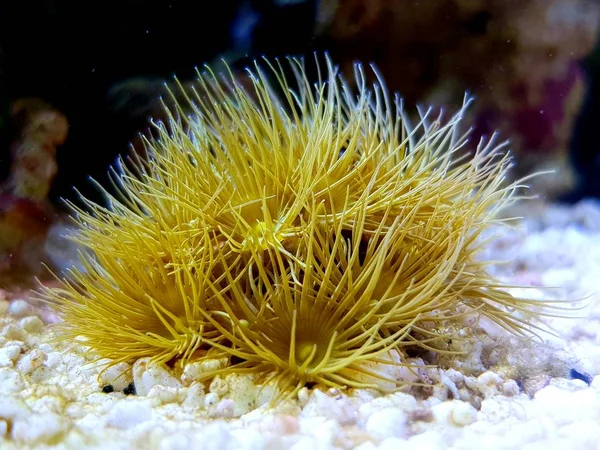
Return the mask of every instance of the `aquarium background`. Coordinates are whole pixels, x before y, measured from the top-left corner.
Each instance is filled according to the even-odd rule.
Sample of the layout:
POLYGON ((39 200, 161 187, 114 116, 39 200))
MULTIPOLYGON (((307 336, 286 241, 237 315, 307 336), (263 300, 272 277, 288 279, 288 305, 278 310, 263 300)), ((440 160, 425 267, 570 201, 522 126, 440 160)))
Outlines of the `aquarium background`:
POLYGON ((165 1, 133 1, 81 2, 39 0, 24 2, 3 2, 0 8, 0 136, 0 164, 5 196, 30 196, 35 203, 47 200, 60 209, 58 198, 77 198, 73 186, 86 195, 102 200, 88 177, 107 183, 107 169, 119 154, 126 154, 131 143, 139 145, 138 133, 148 132, 149 119, 163 117, 159 97, 165 94, 165 81, 172 82, 174 74, 184 83, 194 80, 194 69, 208 63, 217 66, 223 60, 240 72, 258 56, 306 56, 327 52, 345 73, 351 74, 356 61, 376 64, 391 90, 401 93, 408 111, 418 104, 430 104, 452 110, 461 105, 466 90, 476 98, 469 120, 474 128, 473 141, 496 130, 508 140, 518 159, 515 177, 537 170, 554 169, 558 172, 537 187, 549 199, 571 202, 600 195, 600 142, 596 128, 599 105, 598 2, 578 0, 226 0, 219 2, 165 1), (36 189, 16 189, 19 183, 37 184, 36 189), (21 149, 37 142, 39 149, 27 152, 21 149))

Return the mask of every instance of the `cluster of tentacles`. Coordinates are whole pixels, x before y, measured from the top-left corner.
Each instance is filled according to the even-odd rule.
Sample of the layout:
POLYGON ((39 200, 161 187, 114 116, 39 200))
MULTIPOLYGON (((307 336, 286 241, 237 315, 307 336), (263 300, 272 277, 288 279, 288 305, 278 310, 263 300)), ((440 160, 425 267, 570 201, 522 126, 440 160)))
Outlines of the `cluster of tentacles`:
POLYGON ((486 271, 487 264, 475 255, 485 243, 480 234, 495 221, 497 211, 516 198, 517 184, 503 184, 511 159, 500 144, 482 143, 475 155, 462 154, 466 137, 458 129, 467 103, 448 121, 420 110, 420 120, 412 127, 398 98, 390 99, 381 79, 370 85, 361 65, 356 65, 356 90, 351 90, 328 60, 327 69, 314 85, 306 77, 302 60, 291 60, 286 64, 296 74, 289 82, 279 61, 263 70, 258 64, 243 79, 230 73, 221 77, 209 70, 199 75, 197 87, 177 94, 187 102, 170 111, 168 123, 156 124, 157 137, 146 139, 148 157, 121 163, 114 175, 116 191, 106 208, 87 200, 84 209, 73 205, 79 229, 74 239, 88 250, 82 254, 82 267, 71 269, 59 288, 45 291, 46 298, 55 304, 62 317, 61 336, 82 337, 98 355, 116 362, 152 357, 156 362, 225 359, 228 363, 206 376, 236 372, 257 373, 263 380, 276 379, 283 392, 293 392, 309 381, 335 387, 374 386, 363 377, 373 374, 364 362, 380 360, 387 351, 413 345, 432 349, 462 314, 484 315, 516 334, 526 332, 535 301, 511 297, 486 271))

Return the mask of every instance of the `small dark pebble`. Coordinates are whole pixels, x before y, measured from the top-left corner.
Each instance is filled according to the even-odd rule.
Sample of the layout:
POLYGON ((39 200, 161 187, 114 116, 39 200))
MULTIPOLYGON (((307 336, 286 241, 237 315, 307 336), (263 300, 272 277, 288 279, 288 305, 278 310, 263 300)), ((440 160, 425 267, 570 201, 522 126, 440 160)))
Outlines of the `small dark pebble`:
POLYGON ((134 383, 132 381, 123 391, 123 393, 126 395, 136 395, 136 391, 134 383))
POLYGON ((102 392, 107 394, 113 392, 114 392, 114 388, 111 384, 107 385, 102 388, 102 392))
POLYGON ((581 373, 577 371, 574 369, 570 369, 569 376, 572 379, 576 379, 584 381, 587 385, 590 385, 592 381, 592 377, 589 374, 585 373, 581 373))

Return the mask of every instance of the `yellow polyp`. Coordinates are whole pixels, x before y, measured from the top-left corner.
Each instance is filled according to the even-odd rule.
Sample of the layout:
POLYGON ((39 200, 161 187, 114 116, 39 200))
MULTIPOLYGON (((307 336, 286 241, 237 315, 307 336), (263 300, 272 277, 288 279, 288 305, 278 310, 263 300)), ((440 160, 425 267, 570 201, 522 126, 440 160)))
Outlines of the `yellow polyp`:
MULTIPOLYGON (((488 263, 477 258, 487 228, 502 223, 494 215, 516 199, 519 183, 505 185, 511 161, 501 145, 483 141, 470 160, 462 156, 466 138, 459 128, 469 101, 452 117, 430 120, 426 113, 413 128, 406 120, 401 101, 391 101, 382 81, 370 86, 364 69, 357 64, 354 82, 347 85, 329 59, 317 83, 307 78, 302 60, 291 59, 289 71, 280 62, 268 63, 269 75, 257 64, 243 83, 230 72, 224 79, 207 69, 193 89, 183 90, 177 98, 183 99, 145 142, 148 160, 135 159, 114 177, 118 195, 105 192, 110 208, 83 199, 85 206, 71 205, 80 227, 73 239, 82 246, 81 267, 74 267, 56 288, 45 288, 43 297, 55 306, 63 321, 58 328, 61 338, 85 337, 90 350, 114 363, 148 357, 181 367, 187 360, 227 360, 204 377, 234 373, 256 373, 257 379, 277 381, 283 396, 295 393, 309 380, 331 387, 378 387, 376 381, 384 376, 372 367, 393 349, 401 362, 403 347, 410 345, 431 350, 463 324, 458 319, 466 313, 484 315, 516 335, 527 335, 532 320, 549 304, 511 296, 486 270, 488 263), (289 84, 284 73, 295 73, 295 81, 289 84)), ((384 380, 395 387, 397 380, 384 380)))
POLYGON ((310 364, 316 354, 318 349, 318 345, 314 343, 302 343, 298 345, 297 352, 296 361, 301 365, 306 363, 310 364))
POLYGON ((279 247, 284 240, 282 234, 273 231, 272 227, 263 221, 258 221, 248 232, 248 234, 242 243, 242 250, 247 251, 251 250, 258 251, 263 251, 273 247, 279 247))
POLYGON ((196 332, 201 329, 206 324, 199 320, 189 320, 185 317, 181 316, 174 322, 174 327, 176 331, 183 334, 187 333, 196 332))

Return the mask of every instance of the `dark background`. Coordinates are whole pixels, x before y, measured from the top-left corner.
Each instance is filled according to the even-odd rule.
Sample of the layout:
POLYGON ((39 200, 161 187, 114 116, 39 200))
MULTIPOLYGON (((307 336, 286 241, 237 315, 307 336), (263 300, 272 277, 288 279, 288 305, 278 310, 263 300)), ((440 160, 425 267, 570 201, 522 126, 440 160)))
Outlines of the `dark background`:
MULTIPOLYGON (((107 167, 118 154, 127 150, 128 143, 145 125, 154 98, 161 94, 163 81, 176 75, 184 81, 194 75, 194 68, 243 46, 245 51, 269 54, 286 52, 297 53, 305 50, 309 44, 314 12, 312 2, 303 2, 283 8, 267 2, 246 2, 227 0, 207 3, 202 1, 112 0, 100 2, 31 0, 0 2, 0 93, 2 148, 0 167, 3 177, 7 175, 10 156, 7 151, 11 128, 7 126, 10 102, 22 97, 40 97, 67 116, 70 125, 68 140, 58 151, 59 173, 53 185, 52 197, 71 196, 73 184, 92 196, 91 186, 85 181, 88 175, 102 179, 107 167), (260 9, 260 14, 252 12, 254 8, 260 9)), ((243 65, 242 58, 237 56, 233 59, 243 65)))
MULTIPOLYGON (((5 177, 11 160, 7 150, 12 131, 8 123, 10 102, 23 97, 41 97, 66 115, 70 124, 68 140, 57 152, 59 171, 51 193, 52 198, 73 197, 72 187, 76 186, 88 196, 95 197, 94 190, 86 180, 90 175, 103 182, 108 167, 119 153, 127 152, 128 144, 147 124, 147 118, 154 113, 157 97, 163 93, 163 81, 176 74, 182 81, 193 77, 194 67, 223 56, 236 67, 244 67, 254 56, 296 55, 329 49, 327 36, 316 36, 314 32, 318 0, 223 0, 219 2, 136 0, 94 2, 88 1, 25 1, 5 1, 0 4, 0 170, 5 177)), ((570 155, 578 175, 578 185, 563 198, 573 202, 585 196, 600 196, 600 135, 597 130, 600 123, 600 55, 598 48, 585 65, 589 80, 586 98, 570 144, 570 155)), ((464 25, 465 33, 480 34, 489 18, 480 14, 464 25)))

